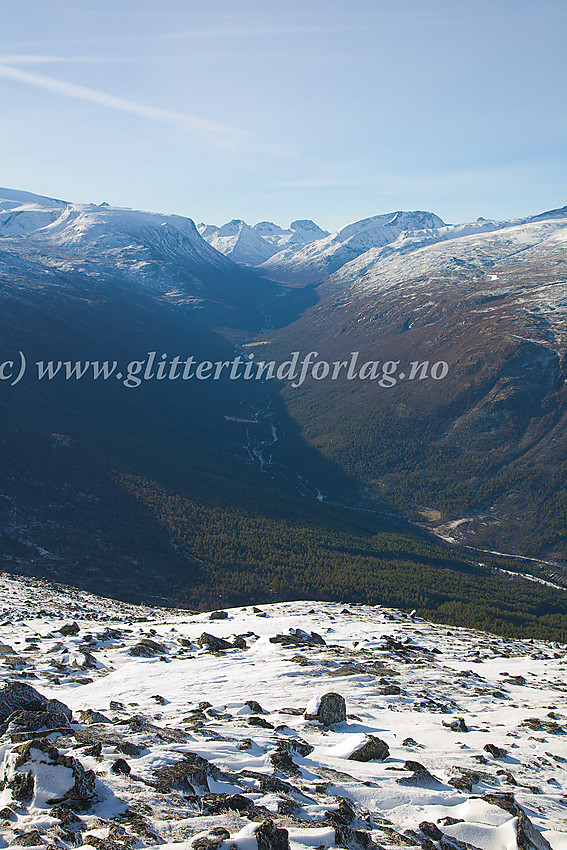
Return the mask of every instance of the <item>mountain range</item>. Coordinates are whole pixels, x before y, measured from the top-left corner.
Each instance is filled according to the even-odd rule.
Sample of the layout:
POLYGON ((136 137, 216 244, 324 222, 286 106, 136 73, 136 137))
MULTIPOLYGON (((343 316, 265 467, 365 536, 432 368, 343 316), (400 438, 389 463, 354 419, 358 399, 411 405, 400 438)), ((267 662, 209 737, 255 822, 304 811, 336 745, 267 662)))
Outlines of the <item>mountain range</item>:
POLYGON ((443 621, 549 638, 567 634, 564 566, 567 554, 565 335, 567 209, 563 208, 522 219, 449 225, 431 211, 396 211, 367 218, 329 234, 308 219, 284 229, 270 222, 196 226, 190 218, 90 204, 77 204, 3 188, 0 192, 0 301, 2 305, 2 362, 11 363, 23 351, 31 368, 17 387, 1 381, 1 561, 6 570, 63 581, 126 599, 205 606, 304 598, 353 600, 403 607, 443 621), (308 378, 299 386, 267 380, 144 381, 134 390, 115 380, 124 364, 177 355, 215 363, 238 356, 285 362, 294 350, 330 362, 350 360, 393 362, 398 375, 389 386, 339 375, 337 380, 308 378), (96 381, 59 378, 39 381, 32 374, 35 363, 85 363, 108 361, 119 363, 112 378, 96 381), (433 364, 442 364, 440 381, 431 377, 433 364))

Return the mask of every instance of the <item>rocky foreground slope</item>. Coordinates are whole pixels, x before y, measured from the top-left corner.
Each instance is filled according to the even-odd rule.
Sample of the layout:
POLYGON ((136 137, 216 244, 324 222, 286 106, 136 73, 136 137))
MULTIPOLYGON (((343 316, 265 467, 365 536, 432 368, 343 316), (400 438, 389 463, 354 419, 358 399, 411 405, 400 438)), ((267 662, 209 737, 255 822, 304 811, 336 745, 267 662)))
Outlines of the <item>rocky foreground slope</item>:
POLYGON ((404 613, 383 608, 319 603, 290 603, 201 614, 132 606, 31 579, 14 578, 0 575, 0 845, 124 850, 158 845, 195 850, 299 850, 303 848, 481 848, 485 850, 567 848, 566 648, 541 642, 508 640, 489 634, 431 624, 404 613))

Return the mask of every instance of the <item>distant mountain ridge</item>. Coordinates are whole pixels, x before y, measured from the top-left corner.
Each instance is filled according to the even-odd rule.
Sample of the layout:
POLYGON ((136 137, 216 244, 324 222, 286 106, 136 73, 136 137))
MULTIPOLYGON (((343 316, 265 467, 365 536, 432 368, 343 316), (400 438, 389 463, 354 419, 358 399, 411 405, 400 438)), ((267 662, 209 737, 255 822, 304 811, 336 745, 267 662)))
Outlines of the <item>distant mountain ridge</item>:
POLYGON ((326 237, 329 233, 310 220, 295 220, 287 230, 269 221, 262 221, 253 226, 239 219, 234 219, 221 226, 200 223, 197 228, 203 238, 224 255, 247 266, 258 266, 285 247, 296 250, 314 241, 326 237))

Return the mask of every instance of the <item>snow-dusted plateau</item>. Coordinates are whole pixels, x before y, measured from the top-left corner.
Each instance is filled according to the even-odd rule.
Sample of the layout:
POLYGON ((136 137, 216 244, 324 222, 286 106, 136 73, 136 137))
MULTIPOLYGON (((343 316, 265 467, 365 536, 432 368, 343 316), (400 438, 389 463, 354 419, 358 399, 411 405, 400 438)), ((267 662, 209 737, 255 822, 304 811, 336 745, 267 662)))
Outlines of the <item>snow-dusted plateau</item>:
POLYGON ((340 847, 356 850, 400 847, 451 850, 564 850, 567 846, 567 723, 566 646, 535 641, 506 639, 485 633, 428 623, 414 615, 380 607, 299 602, 200 613, 129 605, 34 579, 0 575, 0 788, 1 846, 88 848, 111 850, 160 846, 174 850, 301 850, 340 847))

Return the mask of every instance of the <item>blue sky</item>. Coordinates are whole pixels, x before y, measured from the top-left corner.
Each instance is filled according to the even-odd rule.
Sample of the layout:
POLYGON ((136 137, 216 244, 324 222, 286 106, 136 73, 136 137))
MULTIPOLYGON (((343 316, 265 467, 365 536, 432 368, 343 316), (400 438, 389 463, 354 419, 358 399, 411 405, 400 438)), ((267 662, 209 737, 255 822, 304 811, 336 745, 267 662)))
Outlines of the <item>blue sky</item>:
POLYGON ((567 112, 567 1, 555 0, 428 1, 340 0, 231 0, 111 0, 0 0, 0 184, 76 201, 99 202, 181 214, 216 224, 235 218, 276 221, 286 227, 295 218, 312 218, 331 231, 356 219, 396 209, 430 209, 448 221, 521 216, 567 204, 567 112))

